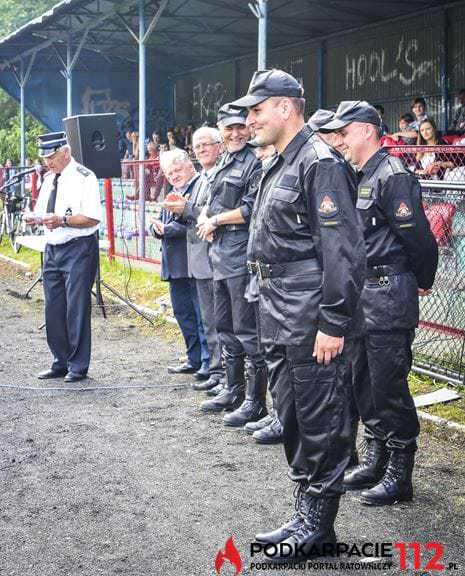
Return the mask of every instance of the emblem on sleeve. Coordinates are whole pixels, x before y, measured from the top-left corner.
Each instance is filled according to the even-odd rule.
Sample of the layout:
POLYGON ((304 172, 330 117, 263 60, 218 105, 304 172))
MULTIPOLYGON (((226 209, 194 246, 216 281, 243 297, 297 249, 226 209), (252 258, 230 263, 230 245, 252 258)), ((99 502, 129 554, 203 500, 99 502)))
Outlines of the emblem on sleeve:
POLYGON ((406 202, 402 201, 399 204, 395 213, 396 218, 400 220, 405 220, 409 219, 412 215, 412 211, 411 209, 406 202))
POLYGON ((329 194, 325 194, 322 200, 318 209, 319 214, 324 218, 331 218, 337 214, 339 210, 334 198, 329 194))

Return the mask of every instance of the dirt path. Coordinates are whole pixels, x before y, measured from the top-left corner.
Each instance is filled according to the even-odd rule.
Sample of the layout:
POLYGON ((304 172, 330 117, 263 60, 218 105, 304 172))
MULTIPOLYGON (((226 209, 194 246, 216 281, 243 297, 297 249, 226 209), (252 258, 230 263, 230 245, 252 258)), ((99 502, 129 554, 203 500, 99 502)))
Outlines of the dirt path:
MULTIPOLYGON (((198 407, 204 396, 189 389, 182 378, 167 376, 165 365, 178 360, 181 349, 175 340, 169 341, 153 332, 141 331, 129 317, 111 317, 104 321, 97 312, 94 317, 92 378, 81 386, 88 389, 81 392, 59 380, 45 383, 34 378, 36 373, 50 364, 44 332, 37 331, 42 319, 41 289, 34 290, 32 302, 19 299, 9 291, 22 292, 25 280, 0 264, 0 385, 41 388, 37 390, 0 388, 0 575, 26 576, 195 576, 215 574, 214 563, 217 552, 232 534, 245 566, 241 574, 271 574, 277 572, 251 570, 250 546, 256 530, 277 526, 293 512, 292 485, 287 479, 282 446, 259 447, 241 431, 223 428, 220 416, 201 416, 198 407), (150 389, 104 389, 113 386, 148 385, 167 386, 150 389)), ((359 506, 357 493, 345 496, 337 524, 339 539, 348 543, 381 542, 441 542, 445 547, 445 561, 460 564, 456 574, 464 575, 465 465, 463 438, 423 428, 415 478, 417 496, 413 505, 400 505, 387 509, 369 509, 359 506)), ((305 574, 414 574, 394 568, 380 571, 310 570, 305 574)), ((230 565, 224 565, 222 576, 236 573, 230 565)), ((278 572, 297 575, 303 571, 278 572)))

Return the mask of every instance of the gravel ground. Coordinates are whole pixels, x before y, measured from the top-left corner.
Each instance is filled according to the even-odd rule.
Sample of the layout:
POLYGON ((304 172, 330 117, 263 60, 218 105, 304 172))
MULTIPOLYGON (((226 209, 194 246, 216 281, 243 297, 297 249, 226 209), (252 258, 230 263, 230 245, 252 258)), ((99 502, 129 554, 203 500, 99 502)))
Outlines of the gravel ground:
MULTIPOLYGON (((242 557, 244 575, 279 573, 274 570, 251 569, 250 545, 257 530, 279 526, 293 511, 292 485, 287 478, 282 446, 259 447, 243 431, 223 428, 220 416, 202 416, 198 407, 204 396, 185 386, 186 380, 166 374, 166 365, 177 361, 182 351, 177 339, 169 338, 159 329, 143 330, 133 318, 115 313, 105 321, 96 310, 93 327, 93 358, 89 380, 76 386, 57 381, 38 381, 34 374, 50 365, 44 331, 37 330, 43 319, 41 289, 34 289, 32 301, 17 298, 27 284, 24 277, 0 263, 0 430, 0 574, 24 576, 190 576, 215 574, 214 559, 231 534, 242 557), (150 389, 105 388, 138 385, 160 386, 150 389)), ((444 562, 457 562, 456 574, 465 575, 464 548, 464 437, 424 425, 415 476, 416 496, 413 504, 374 509, 359 506, 357 493, 344 497, 337 523, 338 538, 347 543, 382 542, 441 542, 445 548, 444 562)), ((430 574, 426 571, 400 570, 396 560, 392 568, 376 571, 326 568, 306 571, 280 570, 279 574, 377 574, 381 575, 430 574)), ((236 572, 227 562, 220 573, 225 576, 236 572)), ((422 566, 432 553, 425 552, 422 566)))

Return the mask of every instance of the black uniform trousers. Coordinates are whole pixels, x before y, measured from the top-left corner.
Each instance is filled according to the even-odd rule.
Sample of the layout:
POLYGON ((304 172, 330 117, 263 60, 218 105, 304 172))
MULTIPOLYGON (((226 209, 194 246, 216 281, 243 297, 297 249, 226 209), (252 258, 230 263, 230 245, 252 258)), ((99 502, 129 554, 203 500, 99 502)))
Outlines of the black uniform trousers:
POLYGON ((245 297, 245 292, 248 282, 248 273, 230 278, 218 280, 214 280, 214 301, 216 321, 216 329, 225 353, 231 357, 242 357, 246 354, 254 365, 264 364, 264 358, 259 346, 255 308, 245 297))
POLYGON ((328 365, 318 364, 312 356, 314 346, 265 345, 266 361, 272 397, 283 428, 283 440, 291 480, 298 482, 308 482, 307 492, 315 497, 333 497, 341 494, 344 471, 348 464, 351 452, 351 437, 349 417, 349 388, 345 373, 345 356, 340 355, 328 365))
POLYGON ((45 313, 47 341, 54 358, 52 366, 52 370, 65 370, 86 374, 89 366, 91 350, 91 289, 96 276, 98 253, 98 245, 96 235, 75 238, 65 244, 57 245, 47 244, 44 257, 43 280, 45 300, 45 313))
POLYGON ((197 279, 195 280, 200 308, 200 312, 210 357, 209 366, 209 371, 211 376, 215 375, 221 378, 225 373, 222 365, 221 350, 221 346, 215 325, 214 292, 212 279, 197 279))
POLYGON ((412 363, 412 354, 411 347, 414 337, 414 329, 393 331, 368 331, 364 337, 353 341, 353 383, 355 400, 365 428, 365 434, 368 439, 373 438, 385 442, 389 450, 415 451, 420 427, 415 406, 408 387, 408 376, 412 363))

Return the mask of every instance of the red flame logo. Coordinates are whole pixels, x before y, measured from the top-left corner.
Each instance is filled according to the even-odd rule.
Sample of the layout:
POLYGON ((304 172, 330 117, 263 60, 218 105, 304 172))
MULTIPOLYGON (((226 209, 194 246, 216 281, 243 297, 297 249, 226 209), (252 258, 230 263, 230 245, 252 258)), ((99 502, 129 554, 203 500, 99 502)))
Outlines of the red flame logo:
POLYGON ((215 561, 215 569, 218 575, 220 574, 223 565, 226 560, 230 562, 236 569, 235 576, 237 576, 240 574, 242 567, 242 562, 241 557, 238 551, 233 542, 233 538, 231 537, 226 541, 224 551, 220 550, 218 552, 215 561))

